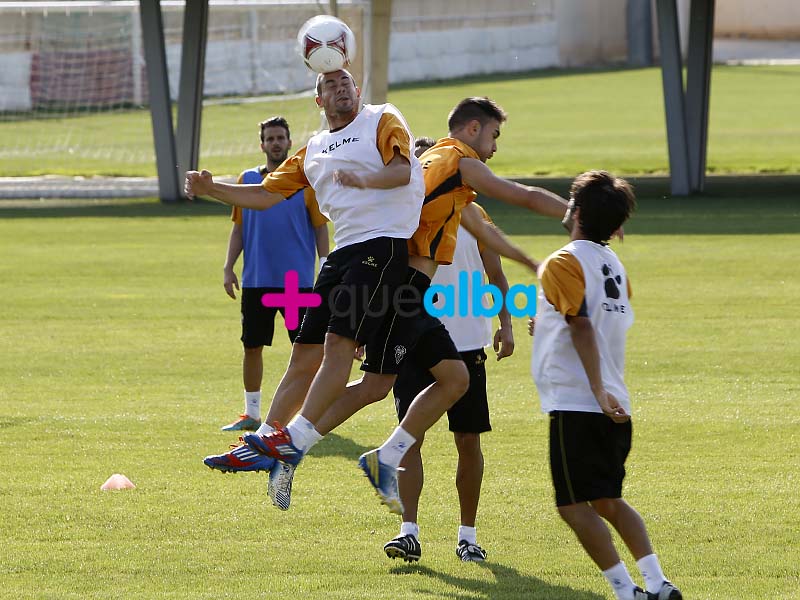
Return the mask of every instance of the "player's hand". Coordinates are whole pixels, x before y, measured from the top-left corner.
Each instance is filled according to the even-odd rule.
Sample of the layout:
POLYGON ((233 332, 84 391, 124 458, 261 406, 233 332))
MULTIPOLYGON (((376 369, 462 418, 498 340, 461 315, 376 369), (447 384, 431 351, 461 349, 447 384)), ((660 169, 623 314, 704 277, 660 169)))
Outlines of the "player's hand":
POLYGON ((601 393, 596 395, 596 399, 604 414, 617 423, 622 423, 628 421, 630 417, 614 396, 609 392, 604 389, 601 393))
POLYGON ((523 264, 529 268, 532 272, 538 276, 538 271, 541 264, 534 259, 530 258, 526 258, 523 264))
POLYGON ((206 195, 210 195, 213 188, 213 181, 212 174, 206 170, 199 171, 187 171, 185 179, 184 193, 188 199, 192 199, 197 196, 206 195))
POLYGON ((224 269, 224 274, 223 285, 226 292, 232 299, 236 299, 236 295, 233 288, 235 287, 236 290, 240 290, 238 279, 233 269, 228 269, 224 269))
POLYGON ((513 354, 515 344, 511 327, 505 328, 501 327, 495 333, 493 342, 493 346, 498 361, 513 354))
POLYGON ((534 336, 536 320, 536 319, 535 315, 534 317, 530 317, 528 323, 528 330, 529 336, 534 336))
POLYGON ((366 183, 363 177, 351 171, 336 169, 333 174, 334 182, 346 187, 353 187, 362 189, 366 187, 366 183))
POLYGON ((354 352, 354 359, 360 362, 363 362, 365 354, 365 347, 366 346, 362 345, 356 348, 354 352))

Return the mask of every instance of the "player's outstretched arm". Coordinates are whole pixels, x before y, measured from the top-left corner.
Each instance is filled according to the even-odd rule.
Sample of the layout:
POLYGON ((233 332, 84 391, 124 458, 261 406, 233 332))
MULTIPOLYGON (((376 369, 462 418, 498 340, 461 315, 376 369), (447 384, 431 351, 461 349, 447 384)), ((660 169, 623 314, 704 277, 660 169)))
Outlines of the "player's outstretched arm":
POLYGON ((411 166, 409 161, 396 151, 394 157, 379 171, 372 173, 359 173, 349 170, 335 170, 334 175, 334 181, 344 186, 359 188, 389 189, 409 184, 411 174, 411 166))
POLYGON ((521 184, 496 176, 487 165, 479 160, 470 158, 461 158, 459 163, 462 180, 473 189, 486 196, 545 215, 562 219, 567 209, 567 201, 558 195, 545 189, 521 184))
POLYGON ((187 171, 184 190, 187 198, 191 199, 197 196, 207 196, 230 205, 257 210, 267 209, 284 200, 284 196, 277 193, 269 192, 259 184, 230 184, 214 181, 211 173, 205 169, 201 171, 187 171))
POLYGON ((588 317, 576 316, 566 316, 571 338, 589 380, 590 386, 595 397, 604 414, 618 423, 628 421, 630 417, 614 396, 604 388, 601 373, 599 352, 597 346, 593 325, 588 317))
POLYGON ((530 257, 520 248, 514 244, 495 226, 486 222, 478 208, 471 203, 463 208, 461 215, 461 223, 472 235, 486 246, 500 255, 520 263, 527 267, 535 273, 539 265, 534 259, 530 257))

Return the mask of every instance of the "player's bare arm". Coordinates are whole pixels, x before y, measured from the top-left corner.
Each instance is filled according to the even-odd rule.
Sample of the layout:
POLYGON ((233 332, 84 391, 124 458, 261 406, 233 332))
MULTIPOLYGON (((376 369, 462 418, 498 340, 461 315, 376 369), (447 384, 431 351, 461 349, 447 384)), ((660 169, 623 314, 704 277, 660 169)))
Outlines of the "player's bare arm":
POLYGON ((187 171, 184 190, 187 198, 191 199, 197 196, 207 196, 230 205, 257 210, 265 210, 284 200, 284 196, 277 193, 269 192, 259 184, 231 184, 215 181, 211 173, 205 169, 201 171, 187 171))
POLYGON ((394 158, 379 171, 372 173, 359 173, 347 170, 338 170, 334 172, 334 180, 344 186, 360 188, 389 189, 406 185, 410 182, 411 172, 411 162, 395 150, 394 158))
POLYGON ((602 380, 599 354, 593 325, 588 317, 576 316, 566 316, 571 338, 590 383, 591 389, 604 414, 617 423, 628 421, 630 417, 614 396, 605 389, 602 380))
POLYGON ((226 292, 232 299, 236 299, 236 295, 233 289, 240 290, 238 279, 234 270, 234 266, 243 249, 242 226, 240 223, 234 223, 231 230, 225 263, 223 269, 223 285, 226 292))
POLYGON ((539 263, 529 256, 520 248, 512 243, 498 228, 484 220, 480 211, 476 206, 469 204, 462 209, 461 218, 461 223, 472 235, 486 246, 500 255, 520 263, 527 267, 535 273, 538 269, 539 263))
POLYGON ((529 186, 496 176, 487 165, 479 160, 471 158, 460 158, 459 167, 463 182, 473 189, 486 196, 545 215, 561 219, 567 210, 567 201, 559 195, 539 187, 529 186))
MULTIPOLYGON (((493 337, 493 347, 498 361, 513 354, 515 345, 513 334, 511 316, 504 302, 498 315, 500 326, 493 337)), ((488 281, 500 289, 503 297, 507 297, 509 289, 508 281, 503 270, 499 254, 487 247, 481 253, 481 258, 488 281)))

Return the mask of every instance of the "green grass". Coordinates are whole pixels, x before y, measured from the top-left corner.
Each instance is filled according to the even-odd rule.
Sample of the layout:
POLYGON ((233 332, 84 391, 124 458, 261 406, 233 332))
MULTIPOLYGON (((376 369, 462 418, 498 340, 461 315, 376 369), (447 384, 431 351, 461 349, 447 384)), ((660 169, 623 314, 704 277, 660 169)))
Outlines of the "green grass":
MULTIPOLYGON (((416 135, 442 136, 446 134, 446 115, 457 101, 469 95, 490 95, 510 113, 491 166, 500 174, 518 176, 570 176, 596 165, 624 174, 665 174, 668 164, 660 69, 650 69, 585 71, 543 71, 526 74, 402 86, 391 90, 388 98, 402 110, 416 135)), ((708 165, 710 173, 800 173, 800 126, 796 117, 796 100, 800 95, 800 66, 732 67, 715 66, 712 72, 708 165)), ((155 176, 155 163, 149 114, 141 109, 117 113, 87 114, 73 118, 0 121, 0 177, 45 174, 155 176)), ((271 114, 284 113, 292 124, 297 148, 319 124, 319 115, 311 98, 249 104, 208 106, 203 113, 201 140, 201 165, 219 174, 235 174, 263 159, 258 152, 256 124, 271 114)))
MULTIPOLYGON (((0 504, 0 578, 3 598, 331 598, 600 600, 612 598, 606 584, 553 510, 546 454, 546 427, 528 371, 530 344, 523 322, 516 321, 517 353, 488 369, 494 431, 483 438, 487 466, 479 519, 479 537, 491 559, 484 567, 459 563, 453 553, 458 516, 454 485, 455 451, 444 423, 439 423, 426 440, 426 482, 421 511, 423 561, 410 567, 387 560, 380 547, 397 532, 398 520, 380 506, 354 464, 359 453, 383 440, 395 423, 391 401, 370 406, 317 446, 297 474, 292 510, 283 514, 269 505, 264 475, 223 476, 202 467, 201 456, 224 450, 236 437, 217 430, 241 409, 239 313, 221 289, 221 267, 229 228, 226 208, 210 203, 169 206, 150 201, 0 210, 0 278, 5 282, 0 317, 0 504), (128 475, 138 487, 132 492, 100 492, 99 485, 115 471, 128 475)), ((714 192, 702 199, 665 200, 642 189, 638 212, 617 248, 632 277, 636 321, 629 340, 627 375, 635 406, 634 444, 625 495, 642 512, 667 573, 691 599, 799 598, 798 491, 800 356, 797 322, 800 210, 794 197, 770 193, 714 192)), ((564 243, 557 224, 487 202, 492 217, 534 255, 540 258, 564 243)), ((280 334, 265 356, 265 391, 273 390, 285 365, 289 345, 280 334)), ((511 282, 530 281, 519 267, 507 266, 511 282)))

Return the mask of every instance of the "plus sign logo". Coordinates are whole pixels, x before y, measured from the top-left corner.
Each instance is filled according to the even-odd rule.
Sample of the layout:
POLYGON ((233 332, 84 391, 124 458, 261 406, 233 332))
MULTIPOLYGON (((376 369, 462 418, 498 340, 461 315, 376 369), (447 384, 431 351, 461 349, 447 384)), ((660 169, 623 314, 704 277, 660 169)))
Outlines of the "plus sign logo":
POLYGON ((263 306, 270 308, 275 307, 284 309, 284 318, 286 328, 290 330, 296 329, 299 325, 299 313, 301 308, 316 307, 320 305, 322 301, 321 295, 314 293, 304 293, 299 291, 299 277, 296 271, 290 270, 285 273, 284 282, 284 289, 283 293, 265 293, 261 299, 263 306))

